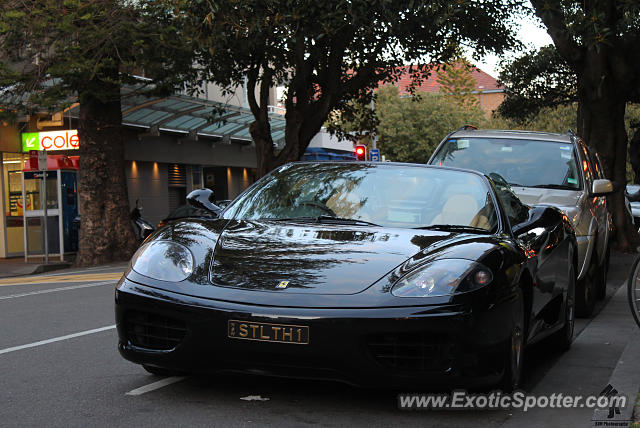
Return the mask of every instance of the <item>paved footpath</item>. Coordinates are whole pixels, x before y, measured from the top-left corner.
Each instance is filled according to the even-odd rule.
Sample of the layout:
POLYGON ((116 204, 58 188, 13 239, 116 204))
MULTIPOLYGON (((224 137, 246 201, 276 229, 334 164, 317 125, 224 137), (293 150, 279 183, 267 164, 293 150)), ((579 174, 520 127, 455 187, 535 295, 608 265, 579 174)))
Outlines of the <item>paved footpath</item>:
MULTIPOLYGON (((536 395, 549 395, 560 392, 565 395, 598 396, 608 384, 622 354, 631 341, 640 343, 638 328, 631 315, 627 301, 626 287, 620 287, 602 311, 592 320, 575 340, 570 351, 564 354, 545 375, 543 379, 529 393, 536 395)), ((588 427, 593 426, 594 409, 580 407, 571 409, 532 409, 526 412, 519 411, 513 413, 503 426, 506 428, 527 426, 536 427, 588 427)), ((628 361, 629 371, 634 378, 635 392, 626 391, 634 401, 640 386, 640 357, 633 361, 628 361)), ((621 392, 620 385, 612 384, 621 392)))

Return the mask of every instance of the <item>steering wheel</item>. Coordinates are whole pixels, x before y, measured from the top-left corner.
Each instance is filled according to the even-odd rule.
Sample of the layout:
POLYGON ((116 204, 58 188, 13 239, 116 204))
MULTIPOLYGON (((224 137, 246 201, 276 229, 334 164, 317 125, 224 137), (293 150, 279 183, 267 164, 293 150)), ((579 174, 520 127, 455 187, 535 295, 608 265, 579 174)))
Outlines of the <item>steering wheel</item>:
POLYGON ((322 209, 324 211, 330 215, 334 217, 337 217, 336 213, 330 208, 324 204, 321 203, 316 201, 312 201, 308 200, 310 201, 302 201, 298 204, 302 206, 307 205, 322 209))

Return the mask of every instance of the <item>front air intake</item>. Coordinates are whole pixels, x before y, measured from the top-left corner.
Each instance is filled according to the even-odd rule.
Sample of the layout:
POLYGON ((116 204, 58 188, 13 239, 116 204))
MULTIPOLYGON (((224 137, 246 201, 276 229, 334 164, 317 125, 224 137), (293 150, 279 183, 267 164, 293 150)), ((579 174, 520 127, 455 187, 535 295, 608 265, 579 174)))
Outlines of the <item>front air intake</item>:
POLYGON ((182 321, 167 317, 162 315, 137 311, 129 311, 125 317, 125 322, 127 338, 130 343, 137 347, 153 350, 170 350, 178 346, 185 336, 187 331, 186 324, 182 321))

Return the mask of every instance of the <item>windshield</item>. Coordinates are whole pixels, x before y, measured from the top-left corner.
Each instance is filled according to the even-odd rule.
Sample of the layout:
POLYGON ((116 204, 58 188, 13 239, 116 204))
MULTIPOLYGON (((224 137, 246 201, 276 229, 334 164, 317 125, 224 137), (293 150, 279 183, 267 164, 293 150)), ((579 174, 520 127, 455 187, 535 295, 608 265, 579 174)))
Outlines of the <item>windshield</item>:
POLYGON ((488 186, 480 176, 469 172, 432 168, 405 166, 344 163, 340 164, 320 163, 316 164, 303 163, 285 165, 262 180, 238 198, 223 214, 224 218, 242 220, 277 219, 300 220, 347 220, 371 223, 375 226, 417 228, 438 225, 464 226, 490 231, 496 227, 497 219, 488 186))
POLYGON ((546 141, 499 138, 465 138, 450 138, 435 155, 431 164, 477 170, 487 174, 496 173, 503 177, 512 186, 561 188, 572 190, 581 189, 575 154, 572 144, 546 141))

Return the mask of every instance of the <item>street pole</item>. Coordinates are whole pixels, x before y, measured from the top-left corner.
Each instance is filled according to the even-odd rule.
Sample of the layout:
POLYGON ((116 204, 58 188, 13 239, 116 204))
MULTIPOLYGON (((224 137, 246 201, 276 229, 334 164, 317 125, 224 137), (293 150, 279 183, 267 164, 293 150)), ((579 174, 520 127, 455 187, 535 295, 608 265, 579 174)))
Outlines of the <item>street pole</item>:
MULTIPOLYGON (((377 144, 377 138, 375 130, 375 126, 372 122, 372 128, 371 132, 372 140, 371 138, 372 149, 376 149, 377 147, 376 142, 377 144)), ((373 98, 371 101, 371 108, 374 119, 375 119, 375 103, 373 98)))
POLYGON ((46 179, 47 171, 46 168, 43 172, 43 195, 44 203, 43 207, 44 227, 43 225, 44 241, 45 264, 48 264, 48 258, 49 254, 48 245, 47 220, 47 190, 46 179))
POLYGON ((48 224, 47 207, 48 203, 47 198, 47 173, 48 169, 47 160, 47 151, 38 151, 38 170, 40 170, 43 175, 42 178, 43 178, 42 183, 43 188, 41 193, 43 197, 41 202, 43 209, 43 222, 42 229, 44 236, 44 254, 45 264, 48 264, 49 260, 48 235, 48 224))

